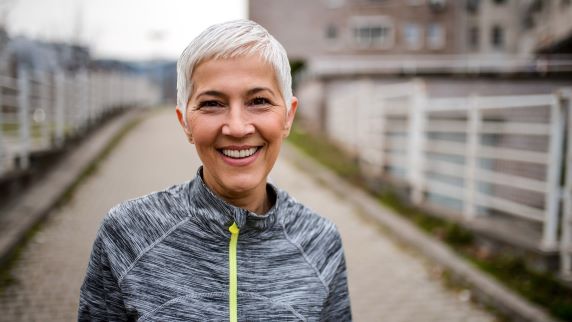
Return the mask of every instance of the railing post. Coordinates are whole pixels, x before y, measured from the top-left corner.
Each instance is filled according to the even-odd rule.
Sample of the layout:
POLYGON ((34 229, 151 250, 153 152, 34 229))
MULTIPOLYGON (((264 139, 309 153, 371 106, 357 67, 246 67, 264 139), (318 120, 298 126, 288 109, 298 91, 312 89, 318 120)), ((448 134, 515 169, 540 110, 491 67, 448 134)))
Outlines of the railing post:
POLYGON ((54 119, 55 123, 55 144, 58 148, 62 146, 64 142, 65 134, 65 117, 64 113, 65 101, 65 76, 63 72, 57 72, 55 75, 55 115, 54 119))
POLYGON ((0 177, 6 170, 5 166, 6 160, 5 160, 7 153, 5 152, 4 137, 3 139, 4 126, 3 113, 4 115, 3 102, 3 90, 1 86, 0 87, 0 177))
POLYGON ((551 130, 547 164, 547 188, 545 198, 545 219, 543 227, 543 233, 541 245, 544 249, 554 249, 557 245, 557 229, 559 213, 559 207, 561 191, 561 187, 560 183, 562 167, 561 162, 563 154, 563 140, 564 128, 563 105, 555 94, 550 109, 550 126, 551 130))
POLYGON ((410 107, 409 120, 409 134, 408 159, 409 173, 408 177, 411 190, 410 200, 415 204, 419 204, 423 201, 424 191, 424 157, 425 135, 426 111, 427 97, 426 88, 424 82, 417 79, 414 83, 414 88, 413 101, 410 107))
POLYGON ((29 89, 29 74, 27 68, 20 68, 18 71, 18 106, 20 147, 19 152, 19 167, 26 170, 29 166, 30 142, 30 136, 29 89))
POLYGON ((379 124, 378 122, 380 136, 378 144, 379 149, 380 167, 379 172, 380 170, 380 176, 384 175, 385 165, 385 149, 387 138, 385 134, 386 128, 385 102, 383 96, 379 95, 375 95, 375 96, 379 102, 379 124))
POLYGON ((90 124, 89 105, 88 94, 89 96, 87 73, 85 69, 84 69, 77 73, 77 86, 79 87, 76 95, 79 111, 79 130, 83 132, 88 128, 90 124))
POLYGON ((465 156, 465 169, 464 188, 463 215, 468 219, 472 219, 477 215, 475 199, 476 185, 477 187, 476 174, 478 167, 478 151, 480 144, 481 113, 479 107, 477 96, 472 96, 469 101, 468 113, 467 118, 468 125, 466 137, 467 142, 465 156))
POLYGON ((567 129, 567 138, 566 173, 563 195, 563 210, 561 222, 561 229, 562 231, 560 247, 560 253, 561 275, 568 280, 572 280, 572 92, 566 91, 563 95, 563 99, 561 100, 566 116, 567 114, 565 129, 567 129))
POLYGON ((42 133, 42 143, 46 148, 50 148, 50 129, 52 125, 52 120, 48 112, 50 109, 50 95, 49 91, 50 87, 49 79, 47 73, 43 72, 40 76, 40 108, 42 112, 42 120, 41 118, 42 125, 41 129, 42 133))
POLYGON ((369 176, 376 177, 380 175, 381 161, 378 157, 378 151, 377 142, 378 136, 376 132, 378 130, 377 121, 377 117, 379 106, 375 100, 375 92, 371 81, 365 81, 360 85, 357 99, 359 106, 357 116, 358 121, 356 130, 358 134, 356 143, 360 164, 361 170, 369 176))

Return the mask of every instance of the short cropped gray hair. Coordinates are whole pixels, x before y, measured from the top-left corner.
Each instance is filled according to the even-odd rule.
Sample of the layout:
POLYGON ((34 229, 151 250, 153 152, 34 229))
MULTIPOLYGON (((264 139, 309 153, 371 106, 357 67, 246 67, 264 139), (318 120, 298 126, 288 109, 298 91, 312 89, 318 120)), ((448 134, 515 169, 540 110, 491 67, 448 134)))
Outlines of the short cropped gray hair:
POLYGON ((278 84, 286 107, 289 112, 292 98, 292 82, 287 54, 283 46, 264 28, 251 20, 236 20, 210 26, 194 39, 190 43, 182 53, 177 64, 177 104, 186 117, 187 106, 193 91, 192 77, 194 69, 202 62, 212 59, 226 59, 245 56, 258 55, 274 68, 278 84))

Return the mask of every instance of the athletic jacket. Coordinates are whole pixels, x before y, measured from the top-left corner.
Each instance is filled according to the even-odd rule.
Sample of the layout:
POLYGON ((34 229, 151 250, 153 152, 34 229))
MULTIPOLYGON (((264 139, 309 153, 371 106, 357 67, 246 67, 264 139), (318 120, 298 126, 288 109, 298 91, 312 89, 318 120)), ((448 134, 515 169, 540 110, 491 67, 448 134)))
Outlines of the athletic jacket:
POLYGON ((346 277, 345 261, 340 237, 334 225, 296 201, 285 192, 268 183, 268 190, 275 198, 274 206, 262 217, 243 209, 235 207, 225 202, 210 191, 202 181, 200 171, 194 180, 136 199, 125 202, 113 208, 105 218, 97 234, 80 297, 78 321, 315 321, 351 321, 350 305, 346 277))

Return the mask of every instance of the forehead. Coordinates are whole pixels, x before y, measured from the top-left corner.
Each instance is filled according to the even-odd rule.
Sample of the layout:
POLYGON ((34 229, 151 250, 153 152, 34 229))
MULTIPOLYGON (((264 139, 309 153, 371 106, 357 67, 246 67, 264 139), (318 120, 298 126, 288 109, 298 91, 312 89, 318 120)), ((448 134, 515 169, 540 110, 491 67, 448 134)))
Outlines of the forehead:
POLYGON ((198 64, 195 68, 192 75, 193 93, 193 97, 199 91, 207 89, 213 89, 222 90, 226 88, 231 89, 262 86, 274 88, 279 92, 276 72, 272 65, 258 56, 240 56, 242 57, 225 58, 209 59, 198 64))

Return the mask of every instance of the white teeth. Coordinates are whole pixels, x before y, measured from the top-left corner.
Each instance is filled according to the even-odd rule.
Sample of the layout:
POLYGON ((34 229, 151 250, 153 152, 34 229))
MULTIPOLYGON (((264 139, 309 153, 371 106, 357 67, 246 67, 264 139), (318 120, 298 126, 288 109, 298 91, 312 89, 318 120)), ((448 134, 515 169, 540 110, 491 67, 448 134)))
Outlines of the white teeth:
POLYGON ((244 158, 253 155, 257 150, 256 146, 252 148, 241 150, 237 150, 223 149, 222 152, 224 155, 233 158, 244 158))

